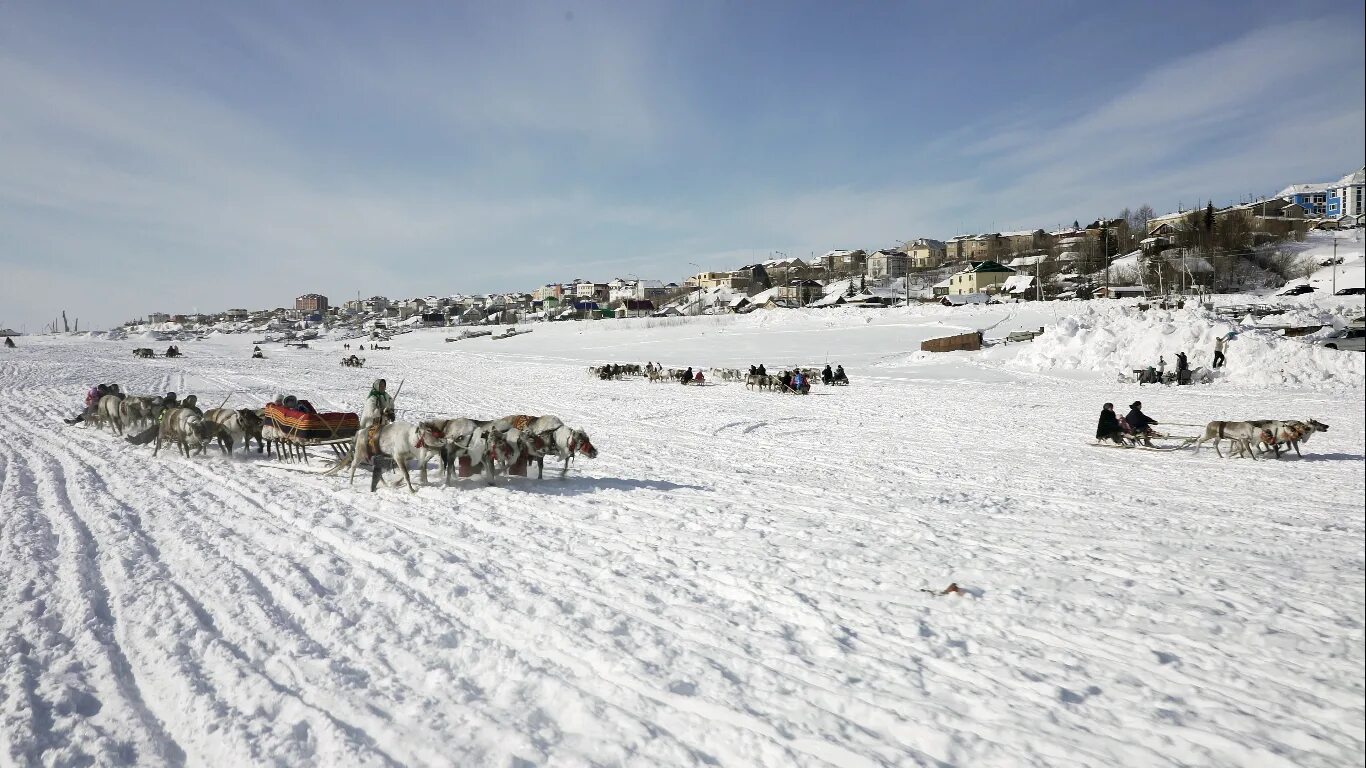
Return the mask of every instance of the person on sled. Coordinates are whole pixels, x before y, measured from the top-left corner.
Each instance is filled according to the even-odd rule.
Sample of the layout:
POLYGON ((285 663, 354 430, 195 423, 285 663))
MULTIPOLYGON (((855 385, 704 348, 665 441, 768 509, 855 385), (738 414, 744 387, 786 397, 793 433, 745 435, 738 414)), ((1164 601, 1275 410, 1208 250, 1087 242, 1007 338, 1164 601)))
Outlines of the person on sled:
POLYGON ((827 363, 824 367, 821 373, 822 383, 828 386, 834 382, 834 374, 832 371, 831 366, 827 363))
POLYGON ((841 364, 836 367, 834 375, 834 383, 847 385, 849 381, 841 364))
POLYGON ((705 384, 705 377, 703 371, 699 369, 695 374, 693 379, 693 383, 699 385, 705 384))
POLYGON ((94 414, 97 410, 100 399, 105 395, 109 393, 107 385, 103 384, 97 384, 90 389, 86 394, 84 402, 85 408, 81 413, 70 419, 64 419, 64 422, 69 425, 73 425, 82 422, 94 414))
POLYGON ((1096 439, 1102 442, 1110 440, 1119 445, 1124 445, 1123 439, 1125 432, 1115 411, 1113 404, 1107 402, 1103 406, 1099 419, 1096 434, 1096 439))
POLYGON ((1134 435, 1135 439, 1141 439, 1146 447, 1155 447, 1150 440, 1152 436, 1162 436, 1151 428, 1159 423, 1142 412, 1142 401, 1136 401, 1130 405, 1130 410, 1124 420, 1134 435))
POLYGON ((810 383, 806 375, 799 370, 793 372, 791 386, 794 392, 800 394, 807 394, 810 389, 810 383))
POLYGON ((392 397, 387 394, 387 381, 381 378, 375 380, 367 397, 365 407, 360 420, 360 429, 365 429, 374 424, 383 425, 385 421, 394 419, 393 402, 392 397))
POLYGON ((691 366, 689 366, 684 373, 680 375, 680 384, 686 385, 692 382, 693 376, 693 370, 691 366))

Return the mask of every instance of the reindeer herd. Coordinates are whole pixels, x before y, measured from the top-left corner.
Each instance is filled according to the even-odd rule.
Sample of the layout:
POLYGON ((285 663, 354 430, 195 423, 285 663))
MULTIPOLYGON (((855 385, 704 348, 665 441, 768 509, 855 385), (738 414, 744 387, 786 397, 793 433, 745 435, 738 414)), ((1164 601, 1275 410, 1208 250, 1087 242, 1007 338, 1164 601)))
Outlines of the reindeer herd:
POLYGON ((502 473, 524 475, 529 464, 536 463, 538 480, 543 478, 544 461, 549 456, 562 461, 561 478, 567 473, 570 463, 577 456, 597 458, 597 450, 585 431, 568 426, 557 416, 512 415, 493 420, 459 418, 426 420, 416 424, 400 421, 372 426, 357 433, 351 451, 336 462, 325 474, 332 475, 349 466, 349 482, 353 483, 356 471, 362 463, 369 462, 372 468, 371 491, 376 490, 385 464, 396 466, 401 475, 394 485, 406 485, 415 492, 407 463, 413 459, 419 469, 421 485, 428 482, 427 467, 433 459, 439 460, 446 486, 450 486, 457 475, 483 474, 488 484, 494 484, 496 475, 502 473))
POLYGON ((587 367, 588 374, 604 381, 640 377, 651 383, 666 383, 671 382, 698 383, 706 381, 744 383, 746 388, 764 391, 787 392, 799 391, 791 385, 794 374, 800 373, 807 382, 821 381, 829 385, 848 385, 849 381, 841 368, 837 374, 831 375, 828 367, 823 371, 814 367, 796 367, 778 374, 768 374, 752 367, 750 373, 734 368, 685 369, 666 368, 657 363, 650 362, 643 365, 631 363, 625 364, 612 363, 587 367))
MULTIPOLYGON (((426 420, 416 424, 400 421, 373 425, 356 433, 349 447, 324 474, 332 475, 349 466, 351 482, 358 467, 367 462, 372 466, 372 492, 377 488, 382 470, 391 465, 402 474, 395 484, 405 484, 414 491, 407 462, 416 460, 422 484, 427 484, 428 463, 438 459, 447 487, 459 475, 482 474, 490 485, 501 473, 525 475, 527 466, 535 463, 538 480, 544 477, 544 462, 548 457, 562 461, 561 477, 565 476, 574 457, 596 458, 598 451, 585 431, 568 426, 557 416, 514 415, 492 420, 457 418, 426 420)), ((201 412, 190 395, 182 403, 168 404, 164 397, 115 393, 101 395, 83 421, 121 436, 134 429, 141 431, 127 440, 136 445, 152 444, 155 457, 163 443, 175 444, 185 458, 204 454, 208 446, 216 441, 222 453, 229 455, 239 443, 246 452, 255 439, 258 453, 275 454, 281 461, 298 455, 288 437, 264 417, 264 409, 233 409, 221 407, 201 412)))

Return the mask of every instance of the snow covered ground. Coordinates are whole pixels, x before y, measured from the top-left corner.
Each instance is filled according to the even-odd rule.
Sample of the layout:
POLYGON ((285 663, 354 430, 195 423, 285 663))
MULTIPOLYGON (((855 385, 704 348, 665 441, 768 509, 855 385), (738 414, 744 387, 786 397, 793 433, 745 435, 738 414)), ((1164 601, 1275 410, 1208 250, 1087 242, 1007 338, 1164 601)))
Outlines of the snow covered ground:
MULTIPOLYGON (((443 342, 444 330, 401 335, 360 370, 339 367, 336 341, 251 359, 247 335, 181 343, 184 360, 134 361, 130 341, 27 337, 0 355, 0 764, 87 765, 1191 765, 1340 766, 1363 762, 1366 589, 1363 506, 1366 388, 1360 354, 1307 350, 1300 341, 1248 330, 1229 348, 1230 368, 1211 386, 1167 388, 1116 383, 1116 374, 1183 343, 1199 365, 1216 322, 1203 313, 1140 313, 1128 302, 1086 302, 876 311, 832 310, 679 320, 543 324, 524 337, 443 342), (575 465, 568 478, 379 491, 250 456, 156 457, 95 430, 62 425, 93 381, 118 381, 133 393, 174 391, 245 407, 291 391, 322 407, 357 409, 372 377, 404 379, 400 417, 552 412, 590 432, 601 456, 575 465), (1213 453, 1122 451, 1088 446, 1100 403, 1136 400, 1166 425, 1258 417, 1317 418, 1332 427, 1305 444, 1304 460, 1219 460, 1213 453), (750 391, 737 383, 695 388, 589 378, 587 363, 659 361, 669 367, 816 364, 843 362, 854 383, 802 398, 750 391), (919 340, 985 327, 989 339, 1039 325, 1051 328, 1039 341, 945 355, 919 354, 919 340), (934 595, 954 581, 966 595, 934 595)), ((1361 310, 1358 298, 1297 303, 1307 315, 1346 317, 1361 310)))

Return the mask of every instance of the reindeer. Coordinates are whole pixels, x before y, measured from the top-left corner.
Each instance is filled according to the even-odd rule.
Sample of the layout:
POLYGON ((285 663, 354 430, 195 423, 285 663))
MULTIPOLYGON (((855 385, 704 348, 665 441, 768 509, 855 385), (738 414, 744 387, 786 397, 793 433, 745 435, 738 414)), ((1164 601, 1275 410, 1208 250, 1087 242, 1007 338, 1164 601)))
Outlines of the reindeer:
POLYGON ((508 466, 515 464, 523 457, 535 462, 538 468, 538 479, 543 478, 544 457, 553 454, 564 461, 561 477, 566 475, 570 462, 575 455, 584 455, 596 459, 597 451, 585 432, 567 427, 559 417, 549 415, 537 417, 518 415, 505 417, 493 423, 491 429, 497 435, 501 435, 511 454, 508 466))
POLYGON ((152 421, 153 400, 157 399, 150 396, 129 396, 124 398, 120 406, 120 420, 125 428, 135 427, 140 428, 148 426, 152 421))
POLYGON ((1264 432, 1270 432, 1265 428, 1260 428, 1250 421, 1214 421, 1208 423, 1201 437, 1186 440, 1183 445, 1194 444, 1197 453, 1204 442, 1212 440, 1217 453, 1222 459, 1223 455, 1219 448, 1220 440, 1229 439, 1233 445, 1231 456, 1235 449, 1238 456, 1247 455, 1256 460, 1253 441, 1262 438, 1264 432))
MULTIPOLYGON (((349 482, 353 483, 356 469, 363 461, 370 460, 373 468, 371 491, 376 491, 380 479, 381 463, 375 459, 382 456, 391 459, 398 467, 402 475, 402 482, 406 482, 410 490, 415 493, 417 489, 412 485, 407 460, 418 458, 423 450, 429 446, 439 448, 445 444, 446 438, 442 430, 433 421, 425 421, 416 425, 406 422, 399 421, 382 425, 376 425, 367 430, 357 432, 351 456, 349 482)), ((342 458, 325 474, 333 474, 347 463, 342 458)))
POLYGON ((504 439, 495 439, 490 429, 491 422, 462 418, 432 422, 441 429, 445 437, 445 444, 438 450, 428 446, 418 456, 421 484, 427 484, 427 463, 434 456, 439 455, 446 485, 451 485, 460 459, 465 458, 482 472, 489 484, 493 484, 495 467, 500 463, 509 464, 512 460, 512 454, 504 439))
POLYGON ((95 413, 92 419, 96 425, 101 427, 107 422, 114 433, 122 436, 124 432, 121 414, 121 406, 125 396, 118 394, 108 394, 101 397, 97 405, 95 413))
POLYGON ((236 443, 241 442, 244 452, 248 450, 251 438, 256 437, 258 441, 258 453, 263 450, 264 444, 261 419, 257 416, 255 411, 250 409, 229 409, 221 407, 206 411, 203 417, 206 421, 217 425, 215 436, 223 453, 230 455, 236 443))
POLYGON ((540 439, 529 444, 528 455, 536 462, 538 470, 538 479, 543 479, 543 470, 544 458, 552 452, 564 462, 561 472, 561 478, 565 477, 570 464, 575 455, 583 455, 591 459, 597 458, 597 451, 586 432, 566 426, 557 416, 548 415, 536 418, 528 426, 526 431, 540 439))
POLYGON ((191 408, 173 408, 163 415, 156 436, 154 456, 158 455, 160 446, 163 440, 176 443, 187 459, 191 456, 191 447, 202 453, 205 445, 210 437, 216 434, 216 426, 206 424, 202 416, 191 408))

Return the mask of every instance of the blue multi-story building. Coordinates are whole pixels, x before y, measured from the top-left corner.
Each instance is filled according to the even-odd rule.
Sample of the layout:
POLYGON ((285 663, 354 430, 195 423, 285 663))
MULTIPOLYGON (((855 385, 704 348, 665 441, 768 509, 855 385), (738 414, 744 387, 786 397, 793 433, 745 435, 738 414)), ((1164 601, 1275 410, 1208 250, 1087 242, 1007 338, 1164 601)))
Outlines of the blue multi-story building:
POLYGON ((1366 167, 1347 175, 1334 182, 1292 185, 1278 192, 1277 197, 1300 205, 1311 217, 1336 219, 1345 216, 1360 216, 1363 212, 1363 197, 1366 178, 1366 167))

